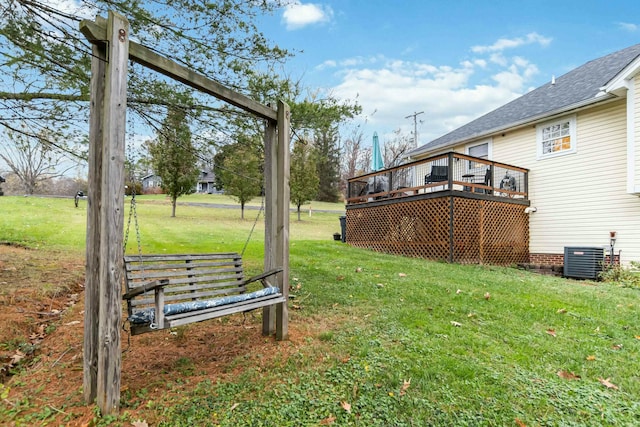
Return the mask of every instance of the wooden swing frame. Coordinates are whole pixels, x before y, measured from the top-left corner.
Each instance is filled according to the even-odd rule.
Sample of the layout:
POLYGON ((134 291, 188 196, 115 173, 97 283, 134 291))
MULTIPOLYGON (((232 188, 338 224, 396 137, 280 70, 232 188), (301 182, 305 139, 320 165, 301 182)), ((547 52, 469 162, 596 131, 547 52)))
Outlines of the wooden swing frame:
POLYGON ((121 348, 123 260, 124 198, 127 65, 129 59, 202 92, 213 96, 266 120, 265 140, 265 270, 282 269, 276 276, 275 283, 284 297, 276 304, 263 308, 263 335, 275 334, 277 340, 284 340, 288 337, 289 249, 289 140, 290 114, 288 105, 280 100, 276 109, 263 105, 212 80, 157 54, 151 50, 130 40, 128 19, 110 10, 107 19, 97 16, 95 21, 83 20, 79 29, 92 44, 91 89, 89 143, 89 185, 87 209, 83 390, 85 402, 89 404, 95 401, 103 415, 119 413, 121 375, 121 348))

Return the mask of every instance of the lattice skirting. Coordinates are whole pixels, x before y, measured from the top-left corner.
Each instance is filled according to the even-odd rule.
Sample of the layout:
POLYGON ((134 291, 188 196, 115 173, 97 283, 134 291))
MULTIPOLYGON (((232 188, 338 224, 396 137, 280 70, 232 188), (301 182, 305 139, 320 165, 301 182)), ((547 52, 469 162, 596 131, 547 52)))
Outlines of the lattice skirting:
POLYGON ((451 196, 435 198, 394 202, 372 206, 349 208, 346 213, 346 241, 353 246, 393 254, 462 263, 484 263, 502 265, 516 264, 528 261, 529 233, 528 217, 522 204, 451 196))

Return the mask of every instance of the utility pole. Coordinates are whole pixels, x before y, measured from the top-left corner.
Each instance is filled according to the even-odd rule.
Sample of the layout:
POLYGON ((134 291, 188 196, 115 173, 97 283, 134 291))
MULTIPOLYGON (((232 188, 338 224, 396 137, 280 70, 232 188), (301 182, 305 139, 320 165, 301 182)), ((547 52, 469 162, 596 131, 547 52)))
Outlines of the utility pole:
POLYGON ((412 148, 417 148, 418 144, 417 124, 417 116, 424 113, 424 111, 420 111, 422 112, 415 112, 412 114, 405 117, 406 119, 411 118, 413 118, 414 124, 414 147, 412 148))

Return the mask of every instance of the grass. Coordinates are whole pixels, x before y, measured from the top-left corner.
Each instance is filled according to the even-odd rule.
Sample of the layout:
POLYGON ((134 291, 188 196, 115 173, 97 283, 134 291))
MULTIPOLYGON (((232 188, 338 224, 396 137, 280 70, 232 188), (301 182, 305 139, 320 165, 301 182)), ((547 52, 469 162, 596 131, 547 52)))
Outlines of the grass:
MULTIPOLYGON (((638 425, 640 421, 640 327, 637 320, 639 290, 610 283, 576 281, 540 275, 504 267, 450 264, 398 257, 356 249, 331 240, 332 233, 340 230, 336 213, 315 213, 301 222, 291 221, 291 283, 293 295, 290 324, 323 324, 319 334, 310 336, 287 358, 273 362, 266 371, 239 357, 236 367, 242 370, 231 380, 200 380, 185 388, 196 368, 189 359, 179 360, 174 369, 176 378, 165 385, 166 396, 146 396, 140 408, 124 408, 122 415, 96 421, 97 425, 122 424, 141 416, 156 425, 291 426, 309 425, 400 426, 448 425, 491 426, 514 425, 571 426, 638 425)), ((169 218, 169 205, 141 202, 139 206, 144 252, 241 250, 253 220, 238 220, 239 211, 180 205, 177 218, 169 218)), ((75 210, 70 200, 1 198, 4 219, 0 223, 0 241, 25 244, 45 250, 68 250, 82 256, 84 229, 82 208, 75 210)), ((261 231, 255 231, 247 254, 250 264, 259 269, 261 253, 261 231)), ((137 250, 131 242, 128 251, 137 250)))

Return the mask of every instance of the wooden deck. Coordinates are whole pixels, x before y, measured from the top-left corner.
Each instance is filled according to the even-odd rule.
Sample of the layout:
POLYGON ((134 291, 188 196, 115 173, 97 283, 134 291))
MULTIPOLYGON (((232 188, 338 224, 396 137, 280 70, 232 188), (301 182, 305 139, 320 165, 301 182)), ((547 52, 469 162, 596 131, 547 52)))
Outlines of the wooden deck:
MULTIPOLYGON (((450 168, 446 181, 428 182, 426 178, 424 184, 390 190, 391 186, 381 191, 350 197, 346 209, 346 242, 353 246, 382 252, 451 262, 505 265, 527 262, 529 257, 529 218, 524 209, 530 205, 526 191, 526 185, 522 188, 508 189, 493 185, 493 178, 487 184, 454 179, 456 169, 450 168)), ((392 176, 396 171, 380 171, 372 176, 392 176)), ((364 177, 352 178, 354 182, 370 181, 372 173, 364 177)), ((516 168, 522 175, 520 181, 526 183, 527 170, 516 168)), ((449 154, 443 157, 448 161, 454 160, 456 155, 449 154)), ((477 161, 467 156, 462 156, 465 162, 477 161)), ((506 167, 501 164, 497 168, 492 161, 491 170, 506 167)))

